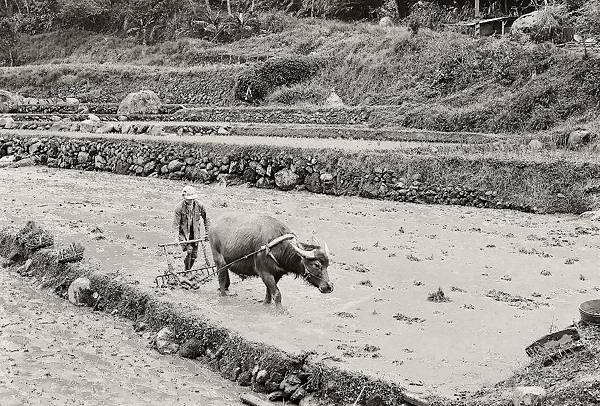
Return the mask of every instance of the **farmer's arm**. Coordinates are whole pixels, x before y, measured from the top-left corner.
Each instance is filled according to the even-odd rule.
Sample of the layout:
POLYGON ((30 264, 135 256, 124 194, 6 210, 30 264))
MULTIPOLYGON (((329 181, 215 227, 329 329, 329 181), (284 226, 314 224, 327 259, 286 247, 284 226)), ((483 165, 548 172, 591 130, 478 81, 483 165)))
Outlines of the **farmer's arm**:
POLYGON ((200 205, 200 213, 203 220, 205 231, 205 236, 208 237, 209 222, 207 216, 205 208, 203 205, 200 205))
POLYGON ((180 230, 182 216, 182 212, 180 206, 177 206, 174 215, 173 228, 175 232, 178 236, 179 240, 185 240, 185 236, 184 236, 180 233, 181 229, 180 230))

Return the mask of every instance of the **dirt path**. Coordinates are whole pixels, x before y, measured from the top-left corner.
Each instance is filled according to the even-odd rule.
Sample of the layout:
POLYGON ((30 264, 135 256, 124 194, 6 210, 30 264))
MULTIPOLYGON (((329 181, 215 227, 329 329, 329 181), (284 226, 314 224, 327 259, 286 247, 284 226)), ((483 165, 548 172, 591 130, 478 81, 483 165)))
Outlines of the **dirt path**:
POLYGON ((130 322, 120 321, 110 316, 83 308, 78 308, 46 291, 37 289, 31 282, 0 268, 0 365, 0 402, 3 406, 40 405, 195 405, 228 406, 237 403, 240 389, 195 362, 174 356, 161 356, 151 348, 149 342, 134 332, 130 322))
MULTIPOLYGON (((305 241, 315 233, 327 241, 334 254, 330 272, 336 290, 327 296, 293 278, 284 278, 280 284, 288 315, 277 316, 257 302, 265 295, 261 281, 231 279, 238 296, 222 299, 216 295, 216 280, 196 291, 156 290, 165 300, 194 305, 198 312, 248 337, 292 351, 314 350, 326 362, 398 382, 415 392, 433 392, 450 396, 496 382, 508 376, 514 368, 527 361, 523 348, 552 329, 564 327, 578 318, 578 305, 585 300, 599 297, 600 281, 597 262, 600 255, 600 229, 597 223, 571 216, 532 215, 515 212, 445 206, 430 206, 289 192, 197 185, 211 217, 227 211, 268 213, 285 221, 305 241), (452 301, 446 303, 432 303, 426 297, 440 286, 452 301)), ((86 247, 86 254, 97 259, 107 271, 119 269, 147 286, 152 286, 154 276, 165 269, 165 262, 157 253, 156 244, 173 240, 171 211, 177 202, 183 182, 44 168, 0 169, 0 225, 13 222, 20 225, 32 218, 54 230, 65 241, 80 240, 86 247)))
POLYGON ((233 145, 266 145, 279 147, 281 146, 290 147, 322 149, 335 149, 351 151, 378 150, 402 150, 420 147, 433 147, 446 146, 448 143, 436 143, 405 141, 387 141, 355 139, 346 139, 341 142, 335 139, 310 138, 266 136, 246 136, 230 135, 220 136, 216 135, 190 136, 166 135, 162 136, 119 134, 101 134, 74 132, 54 132, 42 130, 0 130, 0 135, 7 135, 14 134, 46 137, 53 135, 67 137, 95 139, 99 138, 113 140, 151 140, 169 142, 180 142, 198 144, 215 143, 233 145))

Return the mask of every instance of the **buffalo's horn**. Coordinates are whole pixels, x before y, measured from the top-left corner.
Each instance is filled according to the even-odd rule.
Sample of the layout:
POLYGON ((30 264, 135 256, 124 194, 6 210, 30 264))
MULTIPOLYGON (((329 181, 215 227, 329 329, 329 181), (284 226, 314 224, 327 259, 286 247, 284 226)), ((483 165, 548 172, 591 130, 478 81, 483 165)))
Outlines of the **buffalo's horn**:
POLYGON ((292 241, 290 245, 291 245, 298 254, 305 258, 310 259, 315 259, 315 254, 314 250, 305 250, 299 247, 296 241, 292 241))
POLYGON ((319 238, 316 241, 319 246, 325 253, 328 258, 330 255, 329 249, 327 243, 323 240, 319 238))

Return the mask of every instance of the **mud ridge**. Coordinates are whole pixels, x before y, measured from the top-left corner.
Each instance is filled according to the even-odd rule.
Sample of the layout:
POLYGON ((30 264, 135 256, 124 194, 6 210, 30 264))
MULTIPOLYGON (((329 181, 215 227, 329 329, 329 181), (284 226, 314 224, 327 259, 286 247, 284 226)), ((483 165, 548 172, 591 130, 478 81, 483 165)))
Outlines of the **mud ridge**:
POLYGON ((330 405, 342 405, 355 402, 360 396, 358 404, 381 405, 429 405, 427 401, 409 393, 399 385, 381 380, 375 380, 365 375, 341 370, 310 361, 311 353, 291 354, 269 345, 248 340, 238 334, 210 322, 201 315, 186 312, 186 307, 164 301, 151 289, 143 288, 128 280, 118 272, 105 273, 99 270, 90 261, 64 262, 60 259, 65 246, 55 247, 50 240, 44 249, 31 243, 34 237, 52 235, 47 230, 43 230, 31 221, 21 230, 12 227, 0 229, 0 256, 8 259, 7 265, 16 269, 22 275, 36 278, 42 287, 52 289, 60 296, 64 297, 71 282, 82 276, 89 278, 92 290, 100 296, 94 307, 100 310, 127 318, 137 323, 145 322, 150 330, 157 331, 164 327, 170 327, 180 343, 192 343, 195 348, 195 358, 225 378, 251 388, 254 392, 268 393, 276 389, 285 378, 293 374, 303 377, 303 388, 320 401, 330 405))

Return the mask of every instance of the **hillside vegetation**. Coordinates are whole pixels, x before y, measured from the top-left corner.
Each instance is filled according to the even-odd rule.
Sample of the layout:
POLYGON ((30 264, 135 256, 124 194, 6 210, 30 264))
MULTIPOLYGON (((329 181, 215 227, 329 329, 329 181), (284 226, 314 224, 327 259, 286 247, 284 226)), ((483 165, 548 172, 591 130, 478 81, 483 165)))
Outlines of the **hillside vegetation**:
MULTIPOLYGON (((185 30, 175 35, 156 36, 152 41, 138 37, 137 30, 114 28, 131 20, 126 11, 121 17, 112 16, 107 27, 98 16, 94 32, 82 30, 83 22, 71 25, 80 28, 60 29, 33 35, 21 33, 15 37, 13 60, 20 64, 93 64, 94 69, 86 72, 87 94, 97 94, 93 87, 115 82, 103 78, 116 75, 127 77, 129 68, 115 65, 151 65, 157 67, 187 67, 210 64, 208 75, 214 75, 213 82, 240 74, 236 91, 224 92, 231 99, 219 101, 218 105, 237 104, 249 101, 255 104, 322 104, 334 90, 347 105, 398 105, 394 113, 380 116, 380 125, 396 125, 442 131, 531 132, 550 129, 567 121, 573 125, 597 119, 600 105, 600 61, 592 51, 586 55, 564 50, 550 43, 535 43, 514 38, 476 38, 440 28, 434 24, 416 23, 409 18, 425 18, 422 9, 406 19, 410 29, 401 25, 383 27, 371 22, 347 22, 336 20, 302 18, 278 10, 293 4, 294 15, 306 15, 306 2, 261 2, 254 4, 256 12, 239 14, 236 18, 242 29, 237 36, 202 35, 185 30), (315 68, 301 69, 301 79, 289 77, 308 61, 315 68), (246 98, 250 83, 260 97, 246 98), (427 25, 437 29, 418 28, 427 25), (158 40, 171 37, 179 39, 158 40)), ((32 92, 52 85, 54 78, 59 82, 65 67, 57 67, 57 74, 51 75, 52 67, 44 66, 44 79, 37 76, 35 69, 4 73, 5 79, 0 85, 19 91, 32 92)), ((562 11, 589 36, 596 32, 600 1, 594 0, 573 12, 562 11)), ((204 19, 207 15, 233 17, 213 3, 191 1, 186 16, 202 23, 205 29, 219 28, 218 24, 209 26, 204 19)), ((174 1, 156 2, 152 13, 184 6, 174 1)), ((252 10, 253 2, 233 2, 234 10, 252 10)), ((53 26, 61 27, 65 15, 54 11, 53 26)), ((390 2, 382 2, 374 12, 383 13, 390 2)), ((7 20, 14 21, 25 18, 23 14, 15 13, 7 20)), ((431 8, 428 21, 442 9, 431 8)), ((124 5, 127 1, 111 3, 113 8, 124 5)), ((59 6, 71 3, 61 0, 59 6)))

